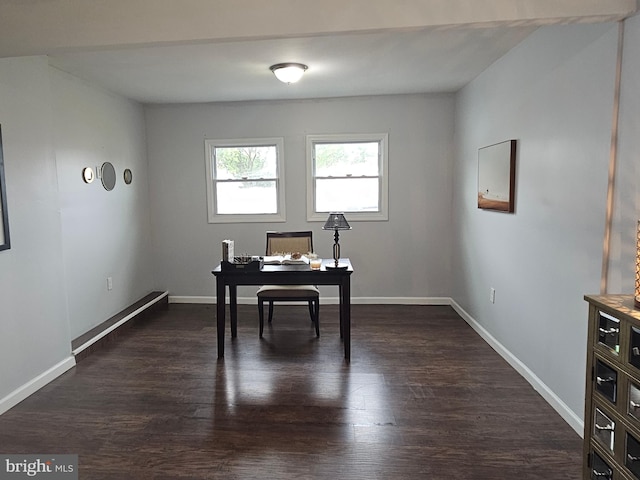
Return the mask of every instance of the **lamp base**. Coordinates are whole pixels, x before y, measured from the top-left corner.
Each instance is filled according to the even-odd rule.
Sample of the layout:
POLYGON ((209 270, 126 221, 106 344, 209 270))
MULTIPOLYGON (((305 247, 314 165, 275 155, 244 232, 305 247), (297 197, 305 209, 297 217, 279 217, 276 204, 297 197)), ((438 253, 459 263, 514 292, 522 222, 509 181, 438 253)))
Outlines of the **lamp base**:
POLYGON ((332 264, 326 264, 325 267, 327 270, 338 269, 347 269, 348 267, 348 265, 344 264, 340 264, 336 265, 335 263, 330 263, 332 264))

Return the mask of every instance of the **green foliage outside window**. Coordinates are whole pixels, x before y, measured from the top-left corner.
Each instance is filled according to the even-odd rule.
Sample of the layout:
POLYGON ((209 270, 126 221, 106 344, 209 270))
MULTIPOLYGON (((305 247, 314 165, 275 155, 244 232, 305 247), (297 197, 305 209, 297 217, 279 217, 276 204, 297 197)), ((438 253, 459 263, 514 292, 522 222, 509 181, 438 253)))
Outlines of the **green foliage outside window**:
POLYGON ((215 149, 216 166, 218 174, 218 178, 230 178, 234 179, 257 178, 264 176, 265 165, 267 166, 269 150, 274 147, 254 146, 248 146, 246 147, 219 147, 215 149))
POLYGON ((378 168, 378 142, 355 142, 353 143, 317 143, 315 146, 315 166, 317 175, 328 175, 363 174, 376 175, 378 168))

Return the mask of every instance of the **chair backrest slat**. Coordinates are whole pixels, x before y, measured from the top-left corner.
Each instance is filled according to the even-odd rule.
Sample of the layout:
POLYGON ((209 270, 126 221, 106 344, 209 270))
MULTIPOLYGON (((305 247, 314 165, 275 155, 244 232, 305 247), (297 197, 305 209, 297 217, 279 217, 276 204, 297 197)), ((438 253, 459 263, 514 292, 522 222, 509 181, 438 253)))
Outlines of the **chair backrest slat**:
POLYGON ((313 251, 312 231, 281 232, 268 231, 266 234, 266 255, 293 253, 298 253, 305 254, 313 251))

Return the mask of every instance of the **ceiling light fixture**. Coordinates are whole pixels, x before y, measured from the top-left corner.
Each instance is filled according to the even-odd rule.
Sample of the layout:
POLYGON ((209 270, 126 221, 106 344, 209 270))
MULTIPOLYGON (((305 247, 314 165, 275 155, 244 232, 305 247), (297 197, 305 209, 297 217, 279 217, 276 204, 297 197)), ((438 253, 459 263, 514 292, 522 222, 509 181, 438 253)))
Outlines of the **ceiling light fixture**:
POLYGON ((308 68, 306 65, 298 63, 280 63, 271 66, 270 69, 279 80, 283 82, 288 84, 295 83, 300 80, 304 73, 308 68))

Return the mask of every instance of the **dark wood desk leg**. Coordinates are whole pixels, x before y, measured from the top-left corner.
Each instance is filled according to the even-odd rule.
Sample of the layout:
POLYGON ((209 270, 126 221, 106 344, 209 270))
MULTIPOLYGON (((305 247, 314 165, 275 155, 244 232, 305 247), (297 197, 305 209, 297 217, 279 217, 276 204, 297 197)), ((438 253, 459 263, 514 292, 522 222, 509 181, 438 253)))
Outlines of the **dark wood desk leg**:
POLYGON ((344 337, 343 324, 343 300, 342 302, 343 294, 343 288, 341 283, 339 286, 339 321, 340 333, 340 337, 341 341, 344 337))
POLYGON ((216 297, 217 337, 218 359, 223 358, 224 356, 224 346, 225 324, 225 286, 224 281, 218 277, 216 279, 216 297))
POLYGON ((340 301, 341 305, 340 309, 342 314, 342 322, 343 338, 345 353, 345 359, 350 363, 351 337, 351 328, 350 305, 350 275, 345 275, 342 281, 341 290, 341 297, 340 301))
POLYGON ((231 333, 231 337, 236 339, 237 335, 237 285, 229 285, 230 305, 230 313, 231 333))

